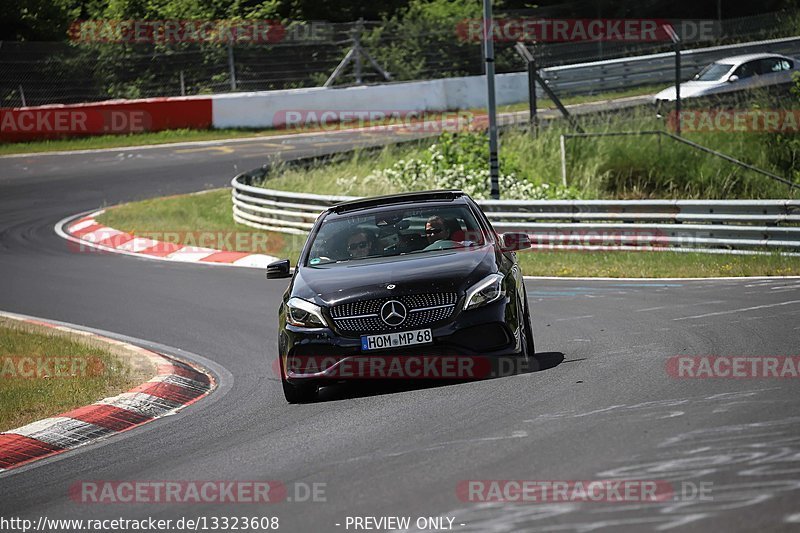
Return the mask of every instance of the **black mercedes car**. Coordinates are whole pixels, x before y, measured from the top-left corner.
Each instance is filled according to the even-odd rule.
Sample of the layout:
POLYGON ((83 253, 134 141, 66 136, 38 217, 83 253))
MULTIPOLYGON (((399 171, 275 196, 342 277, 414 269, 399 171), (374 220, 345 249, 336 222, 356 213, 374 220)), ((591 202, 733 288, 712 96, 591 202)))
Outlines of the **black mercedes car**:
POLYGON ((527 360, 535 351, 526 294, 515 251, 531 247, 526 233, 497 234, 480 208, 466 193, 451 190, 418 192, 362 199, 336 204, 317 217, 292 275, 288 258, 268 265, 267 278, 292 278, 279 309, 278 353, 284 393, 288 403, 307 402, 316 398, 319 386, 349 378, 390 377, 417 377, 421 374, 446 376, 447 362, 413 365, 414 358, 476 358, 490 360, 500 357, 527 360), (381 366, 364 366, 363 361, 381 362, 381 366), (388 357, 400 358, 385 365, 388 357))

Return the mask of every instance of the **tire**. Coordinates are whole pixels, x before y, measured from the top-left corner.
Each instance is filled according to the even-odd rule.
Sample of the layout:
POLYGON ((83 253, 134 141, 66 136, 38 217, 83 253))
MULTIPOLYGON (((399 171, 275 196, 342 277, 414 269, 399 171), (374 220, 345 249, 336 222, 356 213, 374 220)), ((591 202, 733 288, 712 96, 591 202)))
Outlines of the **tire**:
POLYGON ((524 350, 524 356, 529 363, 535 361, 535 347, 534 338, 531 321, 530 311, 526 292, 525 297, 525 310, 523 315, 524 327, 524 335, 526 343, 524 350))
POLYGON ((304 403, 314 401, 317 397, 317 393, 318 389, 316 385, 312 384, 293 385, 285 380, 282 380, 283 390, 286 401, 291 404, 304 403))

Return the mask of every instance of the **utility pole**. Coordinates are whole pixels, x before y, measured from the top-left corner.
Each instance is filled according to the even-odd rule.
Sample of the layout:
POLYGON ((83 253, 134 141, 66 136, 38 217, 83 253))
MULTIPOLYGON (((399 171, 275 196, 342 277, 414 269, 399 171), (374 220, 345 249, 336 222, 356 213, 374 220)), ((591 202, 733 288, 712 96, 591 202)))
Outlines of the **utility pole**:
POLYGON ((361 35, 363 28, 363 18, 359 18, 356 27, 353 32, 354 49, 356 50, 354 67, 355 81, 357 85, 362 85, 362 61, 361 52, 362 48, 360 42, 361 35))
POLYGON ((236 91, 237 87, 234 58, 233 42, 233 38, 231 37, 228 43, 228 61, 229 73, 230 87, 231 91, 236 91))
POLYGON ((676 82, 675 80, 676 88, 676 102, 677 128, 676 133, 679 137, 681 134, 681 96, 680 92, 681 78, 681 53, 680 40, 678 39, 675 43, 675 64, 676 62, 675 70, 676 82))
POLYGON ((490 195, 492 199, 500 199, 499 182, 499 171, 498 148, 495 91, 495 72, 493 38, 493 25, 491 5, 491 0, 483 0, 483 34, 485 50, 485 58, 487 85, 489 132, 489 163, 491 183, 490 195))

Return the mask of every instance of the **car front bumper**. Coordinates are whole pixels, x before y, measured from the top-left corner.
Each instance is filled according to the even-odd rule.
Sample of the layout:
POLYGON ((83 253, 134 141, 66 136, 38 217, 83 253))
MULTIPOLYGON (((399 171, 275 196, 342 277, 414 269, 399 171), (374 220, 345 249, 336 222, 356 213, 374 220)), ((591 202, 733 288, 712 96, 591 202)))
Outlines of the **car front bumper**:
POLYGON ((280 334, 279 351, 282 378, 295 384, 317 381, 335 382, 351 379, 380 379, 384 378, 415 379, 431 378, 438 379, 474 379, 496 374, 500 360, 508 357, 518 361, 523 351, 520 333, 521 323, 514 306, 506 298, 477 309, 461 311, 449 322, 431 325, 433 343, 409 346, 397 349, 362 351, 360 336, 343 336, 328 328, 306 329, 285 324, 280 334))

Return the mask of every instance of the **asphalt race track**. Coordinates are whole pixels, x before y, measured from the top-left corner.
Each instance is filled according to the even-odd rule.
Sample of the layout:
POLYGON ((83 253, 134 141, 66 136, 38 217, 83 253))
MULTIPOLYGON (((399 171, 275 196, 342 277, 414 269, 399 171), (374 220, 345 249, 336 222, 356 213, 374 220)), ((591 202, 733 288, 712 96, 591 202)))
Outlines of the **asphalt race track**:
POLYGON ((119 202, 226 186, 234 173, 261 165, 270 154, 293 158, 382 141, 381 134, 340 133, 253 142, 0 159, 0 309, 96 328, 194 353, 211 360, 223 386, 215 394, 172 417, 0 476, 0 514, 5 517, 100 518, 278 516, 282 531, 346 531, 347 516, 451 517, 454 531, 800 531, 800 391, 797 378, 689 379, 669 376, 666 361, 675 355, 800 356, 800 279, 749 280, 633 281, 527 280, 540 370, 502 378, 449 385, 326 388, 316 404, 288 405, 270 365, 276 356, 276 308, 287 281, 267 281, 258 270, 168 263, 121 256, 73 253, 52 228, 62 217, 119 202), (280 480, 293 492, 315 483, 324 484, 325 501, 254 504, 78 504, 68 496, 69 487, 81 480, 280 480), (466 480, 602 480, 606 479, 662 480, 672 484, 677 500, 662 502, 472 502, 459 498, 459 483, 466 480), (691 493, 700 486, 710 490, 703 499, 691 493))

